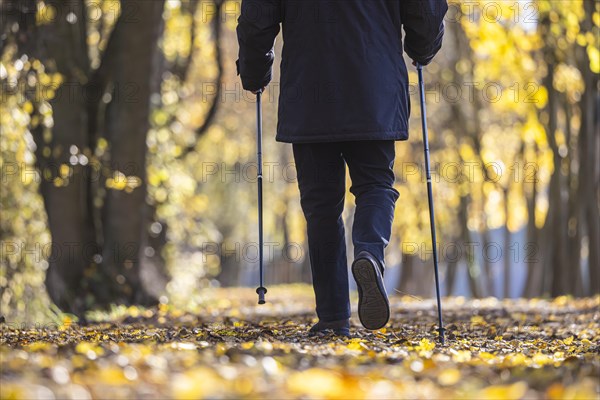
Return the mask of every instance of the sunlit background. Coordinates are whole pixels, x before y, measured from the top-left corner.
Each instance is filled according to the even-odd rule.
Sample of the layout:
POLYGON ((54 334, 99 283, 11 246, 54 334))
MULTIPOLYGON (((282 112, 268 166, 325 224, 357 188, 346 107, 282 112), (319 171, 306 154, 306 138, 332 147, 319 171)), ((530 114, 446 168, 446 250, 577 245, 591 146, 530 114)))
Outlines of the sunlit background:
MULTIPOLYGON (((187 307, 199 302, 206 287, 257 285, 256 137, 254 96, 243 91, 235 70, 237 47, 235 28, 241 5, 237 1, 171 0, 140 9, 113 0, 59 1, 3 1, 0 76, 2 88, 0 144, 1 198, 0 300, 3 314, 19 321, 40 321, 62 310, 78 314, 93 307, 113 303, 172 303, 187 307)), ((588 295, 600 292, 599 228, 600 132, 598 91, 600 4, 593 1, 451 1, 442 51, 425 71, 443 295, 485 297, 588 295)), ((396 143, 398 200, 392 240, 388 246, 386 281, 388 292, 420 297, 433 295, 433 271, 415 70, 410 69, 412 112, 410 141, 396 143)), ((264 124, 266 284, 310 282, 304 219, 301 211, 290 145, 275 142, 279 71, 275 68, 274 80, 263 97, 264 124)), ((348 192, 344 217, 350 230, 355 199, 348 192)), ((278 36, 275 53, 280 57, 282 41, 278 36)))

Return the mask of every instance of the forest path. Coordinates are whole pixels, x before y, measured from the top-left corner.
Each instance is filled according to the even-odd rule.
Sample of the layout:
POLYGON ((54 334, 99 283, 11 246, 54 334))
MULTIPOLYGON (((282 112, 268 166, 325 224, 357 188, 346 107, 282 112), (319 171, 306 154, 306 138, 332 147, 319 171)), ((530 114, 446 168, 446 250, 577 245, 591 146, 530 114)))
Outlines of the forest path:
POLYGON ((308 288, 294 285, 269 287, 266 306, 258 306, 253 288, 208 289, 193 312, 185 312, 163 305, 157 309, 115 308, 109 313, 94 312, 85 326, 65 319, 61 326, 25 329, 3 324, 0 342, 0 398, 180 398, 345 398, 448 398, 497 399, 540 398, 598 398, 600 391, 600 297, 577 299, 562 297, 552 300, 444 299, 444 314, 447 327, 447 345, 441 346, 437 340, 434 300, 391 296, 392 319, 386 328, 373 332, 365 331, 354 316, 350 340, 331 336, 309 337, 305 333, 314 321, 312 294, 308 288))

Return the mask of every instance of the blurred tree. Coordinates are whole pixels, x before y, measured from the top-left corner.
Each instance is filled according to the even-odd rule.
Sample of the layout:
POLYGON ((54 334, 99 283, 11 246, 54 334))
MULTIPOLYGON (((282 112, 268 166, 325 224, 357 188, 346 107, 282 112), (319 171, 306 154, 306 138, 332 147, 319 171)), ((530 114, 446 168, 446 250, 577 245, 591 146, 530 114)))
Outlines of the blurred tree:
MULTIPOLYGON (((111 100, 106 107, 103 126, 108 147, 107 155, 109 170, 114 172, 106 182, 107 189, 102 210, 102 263, 100 281, 93 284, 109 293, 99 293, 98 299, 104 303, 117 302, 146 304, 154 300, 141 280, 142 260, 153 215, 147 215, 151 210, 146 203, 146 155, 147 149, 146 138, 150 125, 150 110, 152 96, 159 91, 161 71, 160 53, 157 44, 163 30, 163 14, 164 1, 145 2, 121 0, 122 12, 115 25, 95 79, 91 81, 105 96, 107 87, 111 100), (112 287, 100 282, 115 282, 112 287)), ((92 114, 99 110, 90 110, 92 114)))
POLYGON ((42 20, 36 36, 39 60, 64 78, 58 94, 51 101, 53 123, 51 127, 38 126, 35 134, 38 164, 44 175, 41 186, 54 249, 61 253, 50 259, 46 282, 50 297, 62 309, 79 313, 93 304, 148 302, 148 290, 140 282, 140 255, 147 237, 148 219, 145 206, 146 188, 145 168, 146 136, 148 130, 151 94, 157 90, 159 81, 156 59, 157 43, 161 33, 163 1, 144 2, 124 0, 97 70, 91 67, 88 52, 88 12, 85 1, 68 2, 56 1, 45 2, 39 14, 57 13, 47 23, 42 20), (99 142, 101 151, 106 150, 100 163, 81 162, 81 155, 89 159, 95 153, 99 142), (101 226, 95 226, 94 201, 102 201, 101 226), (53 170, 48 168, 54 165, 63 176, 49 177, 53 170), (95 295, 84 304, 85 288, 95 295), (74 246, 67 256, 68 246, 74 246), (97 107, 101 100, 105 105, 97 107))
MULTIPOLYGON (((128 0, 87 4, 82 0, 67 1, 48 1, 4 2, 3 9, 7 11, 8 25, 15 36, 4 36, 3 45, 12 43, 18 47, 17 59, 22 54, 38 63, 37 71, 32 68, 22 77, 30 80, 49 72, 57 75, 56 85, 42 96, 29 96, 33 116, 44 113, 48 105, 51 113, 46 119, 34 118, 31 129, 35 144, 37 163, 41 173, 40 188, 48 218, 48 224, 52 239, 52 251, 48 258, 46 285, 50 297, 61 309, 79 314, 89 307, 113 302, 126 303, 148 303, 157 299, 149 293, 160 293, 141 280, 143 266, 141 262, 148 239, 149 226, 154 217, 152 210, 146 206, 146 137, 149 127, 152 94, 158 91, 160 80, 158 42, 163 30, 163 1, 148 2, 128 0)), ((160 279, 151 283, 160 285, 160 279)))
MULTIPOLYGON (((515 263, 523 263, 528 268, 524 292, 527 296, 598 293, 600 262, 598 258, 598 187, 598 64, 598 31, 600 23, 600 3, 591 1, 555 2, 542 0, 524 4, 483 1, 472 2, 452 1, 446 24, 444 50, 427 70, 428 97, 432 135, 432 159, 439 163, 441 180, 435 187, 436 196, 446 203, 438 214, 442 253, 447 244, 456 245, 462 250, 460 261, 467 265, 470 293, 475 296, 510 296, 514 288, 515 263), (444 172, 444 168, 453 163, 460 165, 463 171, 455 181, 444 172), (485 248, 502 244, 500 262, 485 254, 485 248), (516 242, 513 236, 525 226, 525 241, 516 242)), ((401 190, 402 212, 395 221, 399 237, 408 242, 428 243, 426 217, 417 201, 424 196, 418 182, 408 179, 411 190, 401 190), (419 215, 417 222, 409 215, 419 215)), ((396 174, 406 179, 405 164, 421 151, 413 145, 400 144, 398 158, 401 162, 396 174)), ((443 253, 448 290, 454 289, 457 261, 443 253)), ((404 270, 414 264, 408 255, 398 286, 402 289, 414 276, 404 270)), ((428 281, 424 288, 413 287, 415 294, 431 295, 431 286, 428 281)))
POLYGON ((546 261, 543 265, 544 291, 554 296, 568 293, 581 294, 600 292, 599 224, 600 188, 600 124, 598 120, 599 98, 598 34, 600 10, 598 2, 580 1, 567 4, 560 2, 540 1, 540 22, 538 26, 539 33, 546 45, 540 54, 547 66, 543 84, 548 91, 549 103, 540 113, 540 119, 547 122, 546 136, 551 150, 554 168, 550 179, 548 213, 544 227, 544 253, 546 261), (582 275, 582 241, 587 255, 587 280, 582 275))

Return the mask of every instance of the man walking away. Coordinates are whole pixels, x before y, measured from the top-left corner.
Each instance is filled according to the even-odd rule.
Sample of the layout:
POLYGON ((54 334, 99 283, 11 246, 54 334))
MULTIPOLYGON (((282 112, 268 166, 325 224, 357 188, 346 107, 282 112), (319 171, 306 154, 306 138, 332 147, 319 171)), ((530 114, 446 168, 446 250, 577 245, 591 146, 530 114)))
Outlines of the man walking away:
POLYGON ((352 234, 354 253, 352 271, 359 293, 358 315, 364 327, 372 330, 382 328, 390 318, 389 304, 383 283, 384 250, 390 240, 395 204, 399 194, 394 187, 395 141, 407 140, 410 108, 407 70, 402 54, 402 48, 414 62, 427 66, 441 47, 444 30, 443 19, 447 9, 446 0, 242 0, 241 15, 238 21, 239 58, 236 64, 244 89, 257 93, 271 82, 275 38, 281 26, 284 40, 281 65, 281 80, 276 141, 293 143, 301 204, 307 223, 309 254, 319 322, 311 328, 310 333, 328 331, 349 337, 350 304, 345 236, 342 215, 345 193, 345 169, 348 165, 352 184, 349 191, 355 196, 356 206, 352 234))

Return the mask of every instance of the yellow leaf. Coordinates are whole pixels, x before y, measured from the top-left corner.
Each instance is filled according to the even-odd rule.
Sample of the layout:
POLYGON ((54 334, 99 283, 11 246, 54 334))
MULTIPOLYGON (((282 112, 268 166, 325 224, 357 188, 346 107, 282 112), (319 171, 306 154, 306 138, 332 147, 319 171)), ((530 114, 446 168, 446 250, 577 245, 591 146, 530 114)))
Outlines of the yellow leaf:
POLYGON ((46 350, 50 348, 50 344, 46 342, 32 342, 25 346, 23 346, 24 349, 31 352, 42 351, 46 350))
POLYGON ((541 353, 536 353, 532 358, 533 362, 538 365, 543 366, 543 365, 552 364, 554 361, 551 357, 545 354, 541 353))
POLYGON ((451 353, 454 354, 452 358, 454 362, 461 363, 470 361, 472 357, 472 353, 470 351, 466 350, 461 350, 457 351, 452 349, 451 353))
POLYGON ((111 367, 106 368, 99 370, 96 379, 101 382, 113 385, 116 385, 128 383, 128 381, 124 375, 121 368, 111 366, 111 367))
POLYGON ((533 96, 533 101, 538 109, 541 109, 545 107, 547 103, 548 99, 548 93, 547 89, 543 86, 539 86, 533 96))
POLYGON ((62 322, 60 326, 59 325, 59 330, 63 331, 69 329, 74 321, 73 320, 70 315, 64 315, 62 319, 62 322))
POLYGON ((445 386, 450 386, 455 384, 460 380, 461 376, 461 374, 459 370, 455 368, 450 368, 442 371, 438 376, 438 381, 440 385, 445 386))
POLYGON ((329 397, 339 397, 344 390, 344 382, 338 373, 328 370, 320 368, 313 368, 300 372, 293 373, 287 382, 288 390, 295 394, 305 395, 318 398, 329 397))
POLYGON ((347 349, 351 350, 360 351, 367 349, 367 347, 360 341, 354 341, 354 340, 347 344, 347 349))
POLYGON ((600 50, 596 47, 592 45, 591 45, 587 47, 587 50, 588 56, 590 60, 590 69, 593 73, 597 74, 600 73, 600 50))
POLYGON ((482 352, 478 354, 479 358, 487 362, 492 361, 496 359, 496 357, 495 355, 488 352, 482 352))
POLYGON ((66 164, 61 164, 60 167, 59 172, 60 170, 60 175, 62 178, 66 178, 70 176, 72 172, 71 168, 66 164))
POLYGON ((29 114, 31 114, 32 113, 34 109, 32 103, 29 101, 28 101, 23 104, 23 111, 29 114))
POLYGON ((549 386, 546 392, 546 394, 547 398, 553 400, 561 400, 565 398, 564 393, 565 389, 563 385, 559 383, 555 383, 549 386))
POLYGON ((493 385, 481 390, 479 394, 479 398, 484 399, 496 400, 513 399, 519 399, 523 397, 526 393, 528 388, 527 384, 523 382, 519 382, 509 385, 493 385))
POLYGON ((215 351, 215 352, 217 356, 219 356, 224 355, 227 350, 227 346, 224 343, 220 342, 216 344, 215 351))
POLYGON ((95 359, 96 356, 104 354, 104 350, 96 344, 86 341, 82 341, 77 344, 75 350, 78 353, 85 355, 90 359, 95 359))
POLYGON ((200 367, 175 376, 173 380, 173 397, 176 399, 198 399, 216 395, 222 396, 227 387, 224 383, 222 378, 214 371, 210 368, 206 367, 200 367))
POLYGON ((529 365, 530 361, 528 357, 523 354, 519 353, 511 353, 506 356, 504 360, 504 364, 510 366, 518 366, 529 365))
POLYGON ((415 349, 422 351, 431 351, 436 347, 435 343, 432 342, 425 338, 423 338, 419 343, 419 344, 415 349))

